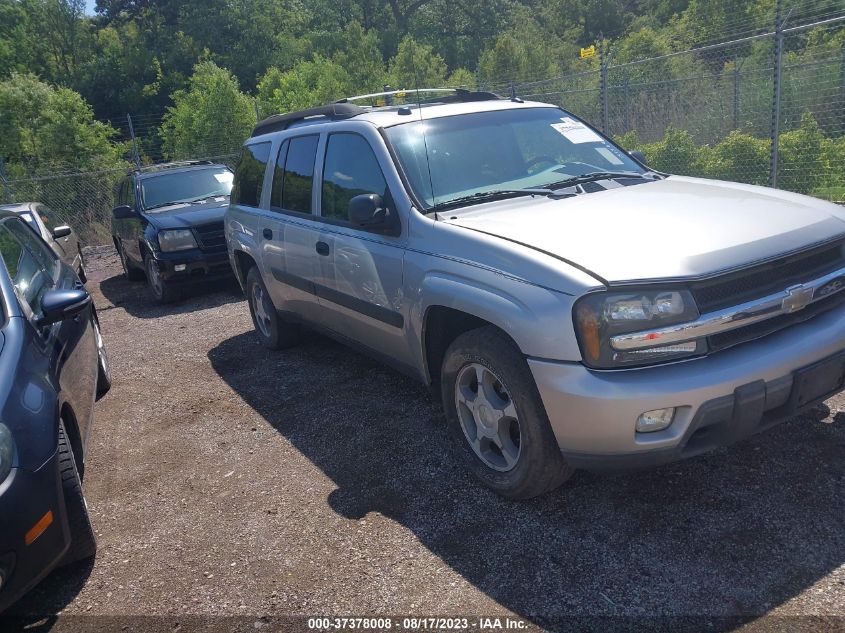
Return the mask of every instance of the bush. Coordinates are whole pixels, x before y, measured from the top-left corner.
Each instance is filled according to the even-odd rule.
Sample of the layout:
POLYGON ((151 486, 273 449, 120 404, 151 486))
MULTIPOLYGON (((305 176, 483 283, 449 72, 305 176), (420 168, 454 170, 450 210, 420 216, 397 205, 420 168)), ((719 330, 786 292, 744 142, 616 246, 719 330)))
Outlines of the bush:
POLYGON ((666 130, 664 138, 655 143, 641 145, 639 149, 644 153, 648 165, 657 170, 680 175, 703 175, 709 149, 705 146, 697 146, 692 136, 689 132, 670 126, 666 130))
POLYGON ((704 172, 707 177, 723 180, 736 181, 758 185, 767 185, 769 180, 771 143, 767 140, 757 138, 734 129, 725 139, 715 145, 707 154, 704 163, 704 172))

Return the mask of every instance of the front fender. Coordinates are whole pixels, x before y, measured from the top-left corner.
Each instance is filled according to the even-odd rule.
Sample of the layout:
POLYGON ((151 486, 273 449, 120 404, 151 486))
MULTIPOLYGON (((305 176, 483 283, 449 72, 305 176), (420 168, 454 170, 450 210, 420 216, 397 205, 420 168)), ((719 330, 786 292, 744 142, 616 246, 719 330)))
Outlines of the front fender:
MULTIPOLYGON (((413 322, 419 325, 419 339, 424 347, 424 330, 428 311, 436 305, 460 311, 484 320, 498 327, 512 338, 524 355, 534 357, 564 361, 580 361, 580 353, 571 320, 573 296, 541 287, 487 270, 474 268, 472 278, 459 274, 440 271, 425 275, 421 285, 421 300, 413 322)), ((421 358, 426 357, 422 349, 421 358)))

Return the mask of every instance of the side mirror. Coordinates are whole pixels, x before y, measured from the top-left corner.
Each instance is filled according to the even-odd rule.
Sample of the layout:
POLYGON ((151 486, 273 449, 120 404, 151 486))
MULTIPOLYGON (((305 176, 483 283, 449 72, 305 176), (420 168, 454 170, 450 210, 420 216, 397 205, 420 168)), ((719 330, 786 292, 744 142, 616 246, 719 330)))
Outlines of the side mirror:
POLYGON ((629 155, 641 164, 645 165, 646 161, 645 155, 639 150, 629 151, 629 155))
POLYGON ((123 220, 132 219, 138 216, 136 213, 130 206, 126 205, 121 205, 113 208, 112 213, 114 218, 119 220, 123 220))
POLYGON ((71 227, 64 225, 58 226, 53 229, 52 234, 53 239, 60 239, 69 236, 72 232, 71 227))
POLYGON ((38 320, 38 326, 45 326, 69 319, 81 313, 91 305, 91 297, 85 290, 77 289, 61 289, 47 291, 43 296, 41 302, 41 309, 42 315, 38 320))
POLYGON ((351 199, 348 206, 348 218, 351 223, 357 227, 376 229, 385 228, 387 224, 388 210, 384 207, 384 203, 382 197, 376 193, 357 195, 351 199))

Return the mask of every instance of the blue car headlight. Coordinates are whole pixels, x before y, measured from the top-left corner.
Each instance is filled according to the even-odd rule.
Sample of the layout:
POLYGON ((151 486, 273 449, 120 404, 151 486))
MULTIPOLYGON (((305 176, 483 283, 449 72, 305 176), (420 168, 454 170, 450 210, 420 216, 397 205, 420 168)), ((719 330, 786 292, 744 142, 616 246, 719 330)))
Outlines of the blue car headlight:
POLYGON ((11 469, 14 452, 14 447, 11 432, 4 424, 0 423, 0 482, 4 481, 8 475, 11 469))

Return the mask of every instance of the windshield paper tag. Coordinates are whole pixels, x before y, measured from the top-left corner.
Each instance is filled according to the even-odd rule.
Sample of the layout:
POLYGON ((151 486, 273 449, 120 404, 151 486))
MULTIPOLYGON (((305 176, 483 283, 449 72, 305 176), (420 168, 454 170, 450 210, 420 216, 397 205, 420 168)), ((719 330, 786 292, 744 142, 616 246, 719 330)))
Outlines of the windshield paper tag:
POLYGON ((600 136, 577 120, 567 117, 563 117, 560 123, 554 123, 550 126, 561 134, 571 142, 577 144, 592 142, 602 142, 603 140, 600 136))

